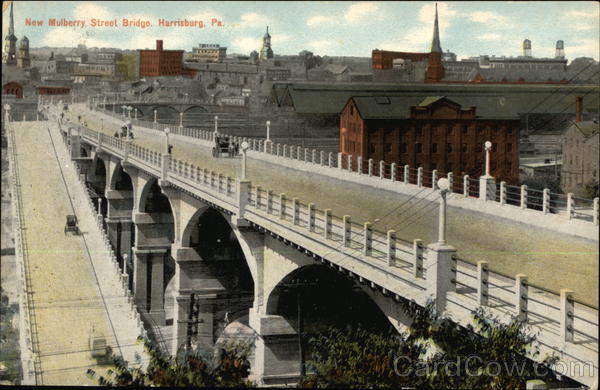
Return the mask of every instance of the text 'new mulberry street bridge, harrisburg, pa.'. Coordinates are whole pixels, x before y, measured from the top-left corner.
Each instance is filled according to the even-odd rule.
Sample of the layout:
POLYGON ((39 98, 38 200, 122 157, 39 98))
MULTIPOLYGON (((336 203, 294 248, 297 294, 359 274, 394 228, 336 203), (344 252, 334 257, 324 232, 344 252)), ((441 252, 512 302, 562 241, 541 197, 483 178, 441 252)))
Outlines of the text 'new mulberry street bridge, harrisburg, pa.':
POLYGON ((396 302, 413 299, 420 306, 433 299, 437 308, 458 324, 469 325, 472 311, 482 306, 506 321, 517 314, 538 332, 542 355, 556 353, 564 366, 577 368, 564 374, 589 386, 597 383, 598 357, 598 198, 586 205, 569 194, 561 197, 544 190, 534 197, 535 190, 496 183, 490 168, 488 144, 481 151, 487 154, 485 175, 478 178, 454 177, 407 166, 367 161, 344 165, 340 155, 275 143, 267 139, 234 138, 242 145, 241 157, 213 158, 212 149, 219 128, 204 130, 164 125, 132 119, 134 139, 113 136, 123 124, 124 116, 104 110, 91 100, 70 103, 68 111, 63 111, 62 102, 42 101, 45 122, 11 122, 8 127, 14 153, 24 147, 16 134, 36 125, 65 145, 80 174, 79 186, 90 185, 87 213, 97 213, 96 229, 100 229, 106 245, 113 248, 111 272, 117 273, 123 293, 130 300, 139 333, 150 331, 170 353, 189 342, 190 308, 197 307, 197 340, 203 346, 214 346, 214 324, 227 315, 227 298, 235 294, 248 304, 235 315, 249 315, 249 325, 257 336, 251 375, 262 385, 296 383, 301 373, 301 359, 295 326, 286 314, 278 311, 281 287, 303 268, 320 263, 356 281, 398 330, 407 329, 411 321, 396 302), (228 224, 241 250, 251 278, 251 290, 232 291, 227 281, 237 272, 234 265, 203 260, 200 249, 202 217, 214 212, 228 224), (357 172, 344 168, 358 166, 357 172))

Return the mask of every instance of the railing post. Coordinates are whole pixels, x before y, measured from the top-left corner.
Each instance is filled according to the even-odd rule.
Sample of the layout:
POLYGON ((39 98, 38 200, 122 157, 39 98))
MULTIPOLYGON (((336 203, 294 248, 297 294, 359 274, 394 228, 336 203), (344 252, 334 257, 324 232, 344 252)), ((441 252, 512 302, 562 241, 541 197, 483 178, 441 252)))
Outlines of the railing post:
POLYGON ((324 215, 324 238, 327 239, 329 238, 331 231, 332 220, 331 209, 326 209, 323 211, 324 215))
POLYGON ((453 172, 448 172, 447 174, 447 178, 449 186, 450 193, 451 192, 455 192, 453 191, 454 187, 454 177, 453 172))
POLYGON ((390 172, 390 180, 393 182, 397 181, 396 180, 396 173, 397 167, 396 163, 391 163, 390 172))
POLYGON ((422 240, 418 239, 413 239, 413 254, 414 258, 413 265, 413 276, 416 278, 423 278, 423 249, 422 240))
POLYGON ((423 168, 421 167, 419 167, 417 171, 417 185, 418 187, 422 187, 423 183, 423 168))
POLYGON ((505 181, 501 181, 500 186, 500 203, 501 205, 505 205, 506 203, 506 192, 507 190, 505 181))
POLYGON ((595 197, 593 201, 593 222, 595 226, 598 226, 599 222, 599 198, 597 197, 595 197))
MULTIPOLYGON (((238 220, 240 220, 247 205, 250 194, 250 189, 251 185, 250 181, 246 180, 237 180, 237 199, 238 211, 237 216, 238 220)), ((229 188, 229 183, 227 187, 229 188)), ((226 191, 229 192, 229 189, 226 191)))
POLYGON ((468 198, 470 190, 469 187, 469 175, 464 175, 463 180, 463 196, 468 198))
POLYGON ((488 261, 478 261, 477 266, 477 292, 478 302, 479 306, 488 306, 488 289, 489 285, 488 281, 489 277, 488 261))
POLYGON ((315 207, 314 203, 309 203, 308 206, 308 230, 310 231, 314 231, 315 223, 315 207))
POLYGON ((298 225, 299 223, 299 212, 300 214, 299 206, 299 202, 298 198, 293 198, 292 201, 293 212, 292 221, 293 225, 298 225))
POLYGON ((573 218, 573 195, 572 193, 568 193, 567 196, 567 216, 569 220, 573 218))
POLYGON ((308 148, 304 148, 304 162, 308 162, 308 148))
POLYGON ((320 151, 319 155, 320 157, 320 165, 324 165, 325 158, 324 155, 325 152, 324 151, 320 151))
POLYGON ((348 155, 347 156, 347 168, 349 172, 352 172, 352 155, 350 154, 348 155))
POLYGON ((272 190, 269 190, 267 193, 267 213, 269 213, 270 214, 272 210, 272 206, 273 202, 272 201, 273 197, 273 193, 272 190))
POLYGON ((261 187, 259 186, 255 186, 255 208, 256 206, 259 210, 260 209, 261 203, 261 196, 260 198, 261 191, 261 187))
POLYGON ((342 238, 344 248, 345 247, 350 247, 351 241, 351 216, 347 215, 344 215, 343 218, 343 240, 342 238))
POLYGON ((437 188, 438 173, 437 169, 433 169, 435 170, 432 170, 432 189, 437 189, 438 187, 437 188))
POLYGON ((528 277, 524 274, 517 274, 515 280, 515 302, 516 314, 521 320, 526 321, 528 316, 528 277))
POLYGON ((546 214, 549 212, 550 200, 550 190, 547 188, 546 187, 543 191, 543 213, 546 214))
POLYGON ((395 265, 396 253, 396 232, 393 230, 388 230, 387 235, 387 262, 389 266, 393 266, 395 265))
POLYGON ((363 254, 366 256, 370 255, 372 247, 372 225, 369 221, 364 223, 363 232, 363 254))
POLYGON ((574 338, 574 330, 573 326, 574 314, 574 308, 573 291, 568 289, 560 289, 560 324, 561 340, 565 342, 573 342, 574 338))
POLYGON ((311 160, 311 161, 314 165, 316 162, 316 150, 314 149, 312 149, 311 160))
POLYGON ((360 175, 362 175, 363 171, 363 166, 362 168, 363 162, 363 158, 360 154, 358 157, 357 155, 357 173, 360 175))
POLYGON ((164 180, 168 180, 168 170, 171 160, 171 155, 166 153, 162 153, 161 170, 161 179, 164 180))
MULTIPOLYGON (((330 152, 328 154, 328 167, 331 168, 333 167, 333 154, 334 153, 330 152)), ((339 158, 338 161, 340 161, 339 158)))
POLYGON ((290 152, 288 156, 287 149, 287 144, 284 144, 283 147, 283 155, 284 159, 285 157, 289 157, 291 158, 291 149, 290 147, 290 152))
MULTIPOLYGON (((342 168, 342 153, 339 153, 338 151, 337 158, 337 168, 341 170, 342 168)), ((330 167, 331 165, 331 158, 330 159, 330 167)), ((330 156, 331 157, 331 153, 330 156)))
POLYGON ((385 161, 381 160, 379 163, 379 178, 382 179, 385 177, 385 161))
POLYGON ((435 308, 436 312, 441 313, 445 311, 447 299, 447 293, 456 290, 455 258, 456 250, 452 247, 442 242, 438 242, 427 246, 426 264, 423 266, 426 270, 426 290, 428 295, 434 299, 435 308))
POLYGON ((521 209, 526 209, 527 207, 527 185, 523 185, 521 186, 520 199, 520 205, 521 209))
POLYGON ((285 219, 285 202, 286 200, 285 193, 280 193, 279 198, 279 205, 280 203, 279 211, 279 218, 281 219, 285 219))
POLYGON ((276 155, 279 157, 281 154, 281 146, 278 142, 276 145, 276 155))
POLYGON ((373 174, 373 160, 374 159, 370 158, 368 160, 368 175, 370 178, 373 174))
POLYGON ((410 175, 409 168, 410 170, 409 165, 404 165, 403 180, 404 184, 409 184, 409 173, 410 175))

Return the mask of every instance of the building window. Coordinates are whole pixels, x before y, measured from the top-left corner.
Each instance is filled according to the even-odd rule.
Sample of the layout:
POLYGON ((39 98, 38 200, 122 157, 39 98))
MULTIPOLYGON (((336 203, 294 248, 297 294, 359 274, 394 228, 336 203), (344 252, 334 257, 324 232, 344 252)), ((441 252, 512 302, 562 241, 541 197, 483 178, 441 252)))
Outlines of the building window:
POLYGON ((453 134, 453 127, 449 127, 447 130, 447 134, 448 136, 452 136, 453 134))
POLYGON ((512 143, 507 143, 506 146, 506 151, 508 152, 512 152, 512 143))
POLYGON ((369 153, 375 153, 375 145, 374 143, 370 143, 369 146, 369 153))
POLYGON ((508 128, 510 129, 507 129, 507 132, 509 135, 513 133, 513 129, 512 128, 508 128))
POLYGON ((437 168, 437 163, 433 162, 431 164, 431 168, 432 170, 436 170, 437 168))
POLYGON ((421 126, 417 126, 415 132, 418 137, 422 136, 422 128, 421 126))
POLYGON ((462 133, 466 135, 468 132, 468 126, 466 125, 464 125, 462 129, 462 133))
POLYGON ((354 115, 354 110, 352 104, 350 107, 350 115, 354 115))
POLYGON ((420 143, 415 143, 414 147, 415 151, 415 153, 421 153, 422 151, 422 144, 420 143))
POLYGON ((462 152, 467 152, 468 148, 466 143, 463 143, 461 149, 462 152))
POLYGON ((497 144, 495 143, 493 143, 492 148, 492 152, 496 152, 497 150, 497 144))
POLYGON ((447 143, 447 148, 446 146, 447 153, 451 153, 453 151, 452 144, 453 143, 447 143))
POLYGON ((433 153, 437 153, 437 143, 433 143, 431 146, 431 152, 433 153))
POLYGON ((511 173, 512 171, 512 161, 511 163, 510 161, 506 163, 506 171, 507 173, 511 173))
POLYGON ((391 153, 392 151, 392 147, 391 143, 386 143, 385 146, 385 152, 387 153, 391 153))
POLYGON ((400 152, 403 153, 407 153, 407 144, 405 143, 401 143, 400 148, 400 152))
POLYGON ((484 131, 483 127, 478 127, 477 129, 477 133, 480 135, 482 135, 484 131))

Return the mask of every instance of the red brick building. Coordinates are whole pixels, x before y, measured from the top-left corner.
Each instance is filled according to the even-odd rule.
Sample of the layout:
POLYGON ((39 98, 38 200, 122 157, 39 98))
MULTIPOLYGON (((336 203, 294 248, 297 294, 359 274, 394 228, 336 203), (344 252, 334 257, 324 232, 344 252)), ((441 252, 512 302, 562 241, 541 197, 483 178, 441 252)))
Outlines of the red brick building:
POLYGON ((345 165, 348 155, 352 155, 354 170, 358 155, 363 157, 363 170, 369 158, 377 163, 382 160, 388 163, 395 163, 399 166, 408 165, 412 168, 422 167, 426 171, 437 170, 441 173, 452 172, 456 175, 466 175, 476 178, 483 174, 484 164, 483 143, 490 140, 493 145, 491 156, 491 171, 498 181, 504 180, 509 184, 517 185, 519 173, 519 118, 497 116, 493 114, 495 107, 488 110, 483 116, 477 113, 478 108, 471 105, 467 106, 442 96, 427 97, 416 102, 414 97, 410 98, 399 96, 356 96, 349 99, 340 114, 340 150, 345 165))
POLYGON ((39 86, 38 88, 37 86, 37 91, 38 95, 69 95, 70 93, 70 88, 66 87, 58 86, 39 86))
POLYGON ((184 74, 183 63, 184 50, 163 50, 163 40, 156 40, 156 50, 138 50, 139 54, 139 77, 149 76, 151 77, 162 76, 178 76, 184 74))
POLYGON ((20 84, 16 82, 9 82, 5 84, 4 84, 2 88, 2 95, 13 95, 18 99, 24 98, 23 97, 23 86, 20 84))

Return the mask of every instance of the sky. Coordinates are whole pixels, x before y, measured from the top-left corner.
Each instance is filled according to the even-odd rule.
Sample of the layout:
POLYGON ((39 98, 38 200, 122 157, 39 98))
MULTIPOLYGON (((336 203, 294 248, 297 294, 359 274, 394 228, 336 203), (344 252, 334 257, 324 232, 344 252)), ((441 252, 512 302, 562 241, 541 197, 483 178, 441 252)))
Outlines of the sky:
MULTIPOLYGON (((26 34, 32 47, 73 47, 80 43, 90 47, 114 47, 124 49, 154 48, 156 39, 163 39, 165 49, 181 49, 189 51, 200 43, 216 43, 228 48, 228 53, 248 54, 253 50, 259 51, 267 25, 272 36, 272 48, 276 54, 296 54, 305 49, 313 52, 317 55, 370 57, 372 49, 423 52, 428 52, 431 44, 435 2, 408 2, 392 1, 376 2, 316 1, 186 1, 98 1, 15 1, 14 5, 15 35, 19 38, 26 34), (167 20, 203 20, 205 27, 159 27, 159 18, 167 20), (86 21, 84 27, 48 27, 48 18, 86 21), (117 19, 118 27, 91 27, 92 18, 109 21, 117 19), (122 18, 152 23, 150 27, 123 27, 122 18), (27 18, 44 22, 42 26, 26 25, 27 18)), ((564 40, 566 57, 572 59, 583 56, 599 59, 600 19, 598 2, 553 1, 535 2, 452 1, 438 3, 441 45, 444 51, 449 50, 461 58, 483 54, 517 56, 522 54, 522 41, 529 38, 532 42, 532 54, 536 57, 554 57, 556 40, 564 40)), ((8 10, 3 2, 3 39, 8 31, 8 10)))

